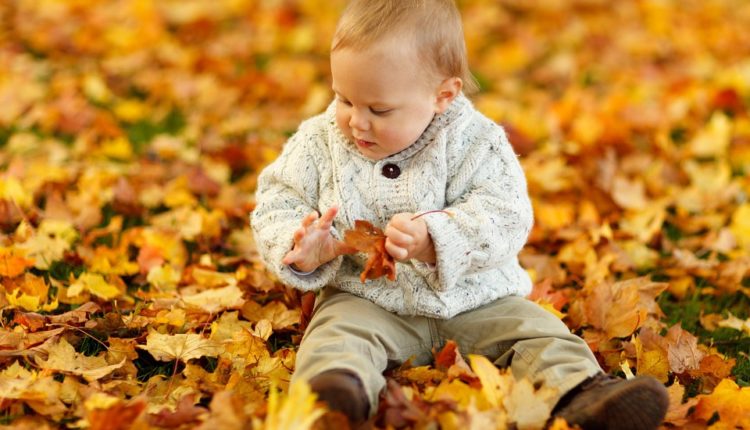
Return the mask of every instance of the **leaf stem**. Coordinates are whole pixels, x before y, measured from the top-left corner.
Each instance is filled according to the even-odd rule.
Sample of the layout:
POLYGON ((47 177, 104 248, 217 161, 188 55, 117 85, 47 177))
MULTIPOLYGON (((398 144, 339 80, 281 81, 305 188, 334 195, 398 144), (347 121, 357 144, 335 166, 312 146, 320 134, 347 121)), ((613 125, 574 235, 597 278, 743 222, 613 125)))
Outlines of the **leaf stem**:
POLYGON ((415 220, 425 215, 435 213, 443 213, 447 215, 452 218, 455 215, 451 212, 446 210, 430 210, 414 216, 409 220, 415 220))

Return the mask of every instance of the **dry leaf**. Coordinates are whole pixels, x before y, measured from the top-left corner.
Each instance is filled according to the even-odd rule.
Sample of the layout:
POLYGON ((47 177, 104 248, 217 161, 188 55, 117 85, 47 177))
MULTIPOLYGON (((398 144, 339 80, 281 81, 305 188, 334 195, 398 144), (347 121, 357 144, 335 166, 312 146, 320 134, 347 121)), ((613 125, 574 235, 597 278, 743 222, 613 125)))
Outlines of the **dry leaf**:
POLYGON ((148 351, 156 360, 165 361, 179 360, 185 362, 191 359, 200 358, 205 356, 210 357, 215 357, 222 352, 222 347, 214 341, 205 338, 198 334, 177 334, 175 335, 163 334, 153 331, 146 337, 146 345, 139 345, 138 348, 148 351))
POLYGON ((346 245, 350 246, 360 252, 366 253, 368 257, 365 267, 360 277, 361 281, 364 283, 366 279, 375 279, 385 276, 391 281, 395 281, 396 277, 396 267, 392 256, 389 255, 385 249, 385 237, 382 230, 363 220, 355 220, 355 229, 345 231, 344 241, 346 245))

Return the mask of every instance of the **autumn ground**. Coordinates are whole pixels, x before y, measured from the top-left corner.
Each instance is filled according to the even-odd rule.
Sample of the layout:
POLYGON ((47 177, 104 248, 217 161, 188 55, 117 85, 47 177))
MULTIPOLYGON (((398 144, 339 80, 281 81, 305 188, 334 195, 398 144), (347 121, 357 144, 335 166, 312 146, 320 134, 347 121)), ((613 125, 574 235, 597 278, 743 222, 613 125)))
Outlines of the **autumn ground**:
MULTIPOLYGON (((271 160, 301 119, 322 110, 330 98, 326 49, 342 1, 286 0, 4 0, 0 10, 0 424, 16 428, 148 428, 267 429, 306 428, 321 414, 301 385, 289 391, 288 382, 309 300, 273 281, 259 261, 247 223, 258 171, 271 160)), ((545 0, 461 0, 473 69, 483 89, 474 99, 480 110, 506 126, 525 167, 536 214, 536 226, 521 259, 536 283, 534 296, 588 341, 605 369, 617 375, 650 374, 665 382, 673 399, 665 427, 750 428, 750 29, 750 2, 743 0, 545 0)), ((448 346, 430 367, 395 370, 376 420, 379 426, 434 428, 540 427, 549 413, 546 393, 495 369, 479 357, 462 357, 448 346)))

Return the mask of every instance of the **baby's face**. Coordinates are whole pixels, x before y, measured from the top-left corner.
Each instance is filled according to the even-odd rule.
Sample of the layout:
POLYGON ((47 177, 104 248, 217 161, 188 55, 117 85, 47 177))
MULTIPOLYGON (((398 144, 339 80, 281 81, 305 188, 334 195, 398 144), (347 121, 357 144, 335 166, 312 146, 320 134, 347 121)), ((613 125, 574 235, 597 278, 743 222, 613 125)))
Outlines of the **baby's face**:
POLYGON ((381 43, 362 51, 346 48, 332 52, 331 61, 333 89, 336 94, 336 118, 338 127, 356 146, 365 157, 374 160, 379 160, 401 151, 413 144, 427 127, 436 113, 441 111, 437 102, 437 84, 425 69, 410 42, 394 43, 381 43))

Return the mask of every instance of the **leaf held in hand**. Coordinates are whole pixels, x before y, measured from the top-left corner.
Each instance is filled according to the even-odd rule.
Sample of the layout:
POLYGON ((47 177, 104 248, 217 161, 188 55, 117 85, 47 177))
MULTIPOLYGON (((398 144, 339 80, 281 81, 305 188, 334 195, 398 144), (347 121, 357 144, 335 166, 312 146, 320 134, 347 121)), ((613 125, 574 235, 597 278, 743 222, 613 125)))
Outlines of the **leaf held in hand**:
POLYGON ((375 279, 385 276, 391 281, 395 281, 396 277, 396 269, 394 259, 385 249, 385 236, 381 228, 373 226, 370 222, 362 220, 355 220, 355 229, 345 231, 344 243, 360 251, 368 254, 368 259, 364 269, 360 276, 361 281, 364 283, 366 279, 375 279))

